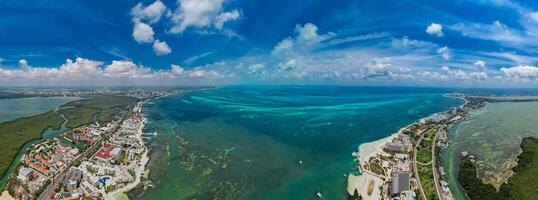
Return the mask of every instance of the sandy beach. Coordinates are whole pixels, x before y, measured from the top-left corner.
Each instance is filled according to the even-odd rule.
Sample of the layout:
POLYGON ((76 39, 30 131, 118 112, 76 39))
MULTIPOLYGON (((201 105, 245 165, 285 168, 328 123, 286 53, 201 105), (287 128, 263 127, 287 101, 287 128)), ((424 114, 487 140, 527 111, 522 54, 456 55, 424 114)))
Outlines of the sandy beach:
POLYGON ((359 151, 359 157, 361 165, 366 163, 370 158, 380 153, 383 153, 383 145, 388 142, 390 141, 399 134, 400 134, 401 130, 400 131, 389 136, 378 140, 367 143, 361 144, 358 149, 359 151))
POLYGON ((14 200, 16 199, 12 197, 8 192, 9 191, 3 191, 1 195, 0 196, 0 200, 14 200))
MULTIPOLYGON (((363 171, 361 175, 356 176, 350 173, 348 176, 347 185, 347 193, 353 196, 355 189, 361 197, 366 200, 370 199, 373 200, 381 199, 380 188, 384 182, 381 178, 367 171, 363 171), (368 196, 368 186, 370 181, 374 182, 373 183, 373 191, 368 196)), ((359 161, 361 165, 365 164, 370 158, 374 156, 384 152, 382 148, 384 143, 388 142, 399 134, 400 134, 403 129, 387 137, 374 141, 367 143, 361 144, 358 149, 359 149, 359 161)))
POLYGON ((352 174, 351 173, 348 177, 348 183, 347 190, 348 194, 353 194, 355 190, 359 193, 364 200, 377 200, 381 199, 381 193, 380 188, 383 184, 384 181, 378 177, 372 175, 368 173, 363 173, 362 175, 356 176, 352 174), (368 186, 370 181, 373 181, 373 189, 370 195, 368 195, 368 186))
MULTIPOLYGON (((347 191, 349 195, 353 195, 353 194, 356 189, 363 199, 370 199, 374 200, 381 199, 380 188, 383 184, 384 180, 377 175, 373 174, 368 171, 363 171, 361 175, 356 176, 350 173, 348 177, 347 191), (369 196, 368 194, 368 186, 370 181, 373 181, 373 190, 369 196)), ((411 124, 402 128, 397 132, 391 135, 381 139, 366 143, 361 144, 358 148, 358 152, 359 162, 361 166, 366 163, 372 157, 384 153, 383 148, 385 143, 389 142, 400 134, 412 124, 411 124)))

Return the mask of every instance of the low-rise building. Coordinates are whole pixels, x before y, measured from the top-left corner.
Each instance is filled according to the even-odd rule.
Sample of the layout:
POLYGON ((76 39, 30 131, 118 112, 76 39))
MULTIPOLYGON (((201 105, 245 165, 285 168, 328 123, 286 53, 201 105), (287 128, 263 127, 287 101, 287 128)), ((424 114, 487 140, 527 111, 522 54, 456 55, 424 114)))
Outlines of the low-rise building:
POLYGON ((98 190, 95 186, 88 182, 84 181, 81 183, 81 187, 83 190, 84 194, 90 197, 98 196, 99 195, 98 190))
POLYGON ((122 152, 122 149, 118 147, 117 147, 113 149, 112 150, 110 153, 110 155, 112 159, 116 159, 119 158, 122 152))
POLYGON ((109 144, 104 144, 101 148, 95 155, 96 158, 103 161, 109 161, 111 158, 110 152, 114 149, 114 146, 109 144))
POLYGON ((412 191, 403 191, 400 196, 400 200, 412 200, 416 199, 415 196, 416 196, 414 192, 412 191))
POLYGON ((33 170, 30 168, 25 167, 21 167, 18 172, 18 177, 21 181, 25 182, 28 181, 32 174, 33 170))

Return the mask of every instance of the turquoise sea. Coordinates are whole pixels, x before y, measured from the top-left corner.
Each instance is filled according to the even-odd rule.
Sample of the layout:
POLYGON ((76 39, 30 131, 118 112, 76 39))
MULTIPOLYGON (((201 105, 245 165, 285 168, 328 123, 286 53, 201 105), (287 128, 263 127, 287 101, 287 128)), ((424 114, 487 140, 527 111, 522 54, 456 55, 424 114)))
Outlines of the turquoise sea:
POLYGON ((419 119, 440 111, 462 104, 461 100, 443 96, 447 91, 440 89, 389 87, 304 86, 229 86, 213 89, 192 91, 157 99, 146 105, 144 111, 148 118, 147 132, 155 132, 159 134, 148 141, 152 151, 152 158, 149 165, 151 172, 149 178, 154 186, 145 192, 138 190, 131 192, 130 196, 139 199, 314 199, 317 192, 323 193, 326 199, 346 199, 345 186, 346 174, 352 166, 351 153, 362 143, 380 139, 419 119))

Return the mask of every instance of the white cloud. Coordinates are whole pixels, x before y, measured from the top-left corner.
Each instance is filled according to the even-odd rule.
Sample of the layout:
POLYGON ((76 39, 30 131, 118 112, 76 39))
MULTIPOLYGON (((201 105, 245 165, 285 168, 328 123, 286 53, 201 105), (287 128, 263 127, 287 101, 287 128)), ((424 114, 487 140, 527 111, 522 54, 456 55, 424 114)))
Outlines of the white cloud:
POLYGON ((286 71, 290 71, 294 69, 297 65, 297 61, 295 59, 291 59, 284 63, 279 63, 278 66, 280 70, 286 71))
POLYGON ((318 27, 315 25, 311 23, 307 23, 302 26, 300 25, 296 25, 295 31, 297 35, 296 40, 301 43, 316 43, 327 39, 331 37, 332 33, 330 33, 323 35, 318 34, 318 27))
POLYGON ((504 67, 500 69, 503 75, 509 78, 516 79, 516 80, 521 79, 533 79, 538 78, 538 68, 533 66, 528 65, 522 66, 521 65, 516 67, 504 68, 504 67))
POLYGON ((460 69, 458 69, 454 70, 449 68, 448 66, 444 65, 441 69, 442 74, 438 74, 440 75, 434 78, 445 81, 452 79, 463 81, 471 80, 475 81, 480 80, 484 80, 488 79, 488 75, 486 72, 468 71, 467 72, 460 69))
POLYGON ((371 59, 365 66, 369 73, 375 73, 380 72, 386 69, 387 68, 392 66, 392 64, 390 64, 391 60, 391 58, 389 57, 384 57, 380 58, 376 57, 372 59, 371 59))
POLYGON ((441 55, 444 58, 442 59, 449 60, 450 60, 451 57, 450 50, 449 48, 445 46, 446 47, 439 48, 437 51, 437 53, 441 55))
POLYGON ((282 56, 289 56, 295 53, 295 51, 308 51, 312 49, 318 45, 323 41, 331 38, 335 35, 334 33, 320 34, 318 32, 318 27, 311 23, 307 23, 303 25, 297 24, 294 30, 294 36, 285 38, 274 47, 273 52, 272 50, 273 55, 282 56))
POLYGON ((259 76, 263 75, 263 70, 265 67, 263 64, 257 63, 252 65, 247 69, 249 70, 248 73, 250 75, 254 75, 259 76))
POLYGON ((472 72, 468 73, 469 77, 474 80, 484 80, 488 79, 488 74, 485 72, 472 72))
POLYGON ((111 64, 106 66, 104 70, 104 76, 106 77, 121 78, 119 77, 126 78, 130 78, 134 79, 141 78, 147 78, 152 77, 156 74, 153 74, 149 68, 146 68, 142 66, 138 66, 134 63, 130 61, 112 61, 112 63, 111 64))
POLYGON ((190 64, 191 64, 196 61, 202 58, 204 58, 214 53, 216 51, 208 51, 210 52, 201 53, 203 54, 193 56, 184 60, 185 63, 190 64))
POLYGON ((451 69, 447 66, 445 64, 441 69, 442 71, 446 73, 447 72, 451 69))
POLYGON ((425 41, 409 39, 407 36, 405 36, 400 39, 394 38, 393 38, 391 42, 391 46, 394 48, 399 48, 403 49, 408 48, 432 48, 437 47, 437 45, 433 43, 425 41))
POLYGON ((212 70, 196 69, 191 70, 187 71, 187 77, 192 78, 207 78, 209 79, 214 78, 218 78, 222 76, 219 72, 212 70))
POLYGON ((533 56, 529 56, 517 54, 516 52, 478 52, 479 55, 489 57, 494 57, 500 59, 506 60, 509 62, 513 62, 519 65, 528 65, 538 61, 538 58, 537 58, 533 56))
POLYGON ((289 37, 284 39, 275 46, 272 52, 274 55, 278 55, 289 54, 292 50, 295 44, 295 43, 292 38, 289 37))
POLYGON ((174 83, 195 84, 202 84, 206 85, 215 82, 224 81, 232 76, 213 69, 215 67, 222 67, 222 64, 200 66, 187 70, 177 65, 172 65, 170 70, 162 70, 156 71, 151 69, 126 60, 120 61, 113 61, 107 65, 100 61, 91 60, 78 57, 75 60, 67 59, 65 63, 58 67, 33 67, 24 59, 20 59, 20 68, 4 68, 0 67, 0 84, 5 85, 71 85, 75 86, 86 85, 90 86, 103 85, 151 85, 167 83, 170 84, 174 83))
POLYGON ((443 31, 441 30, 443 29, 442 25, 436 23, 432 23, 427 27, 426 31, 428 34, 437 36, 438 37, 443 37, 444 35, 443 31))
MULTIPOLYGON (((397 71, 391 72, 390 69, 392 66, 391 62, 393 58, 387 57, 374 57, 369 60, 362 66, 352 68, 344 71, 344 76, 349 75, 351 79, 357 80, 361 80, 374 78, 379 77, 389 77, 394 79, 398 77, 402 77, 400 72, 407 73, 403 71, 397 71)), ((341 74, 343 73, 338 72, 341 74)))
POLYGON ((215 20, 214 24, 215 28, 219 30, 222 29, 223 26, 225 22, 236 20, 240 18, 240 14, 238 10, 234 10, 230 12, 225 12, 218 15, 215 20))
POLYGON ((29 70, 31 68, 28 64, 27 60, 23 59, 22 59, 18 61, 19 65, 20 68, 25 71, 29 70))
POLYGON ((103 62, 90 60, 78 57, 75 61, 70 60, 72 59, 67 59, 65 64, 61 65, 59 69, 62 75, 66 75, 74 77, 83 78, 96 77, 100 75, 102 75, 102 71, 98 68, 103 64, 103 62))
POLYGON ((478 67, 478 69, 482 71, 483 70, 484 70, 486 65, 485 61, 481 60, 476 61, 473 65, 478 67))
POLYGON ((185 70, 185 69, 178 65, 172 64, 171 67, 171 74, 175 76, 179 76, 182 75, 185 70))
POLYGON ((155 40, 153 45, 153 49, 156 55, 160 56, 163 55, 167 55, 171 53, 171 49, 170 48, 167 44, 167 43, 163 41, 155 40))
POLYGON ((165 13, 167 9, 165 5, 159 0, 158 0, 146 7, 141 3, 138 3, 136 6, 131 9, 131 16, 133 16, 134 20, 147 20, 151 24, 158 22, 161 18, 161 16, 165 13))
POLYGON ((469 79, 469 77, 467 73, 462 70, 458 69, 456 70, 451 70, 448 72, 450 76, 458 80, 465 80, 469 79))
POLYGON ((145 43, 149 43, 153 42, 154 38, 153 39, 154 33, 152 27, 145 23, 139 21, 135 21, 135 23, 132 35, 136 42, 140 43, 138 44, 145 43))
MULTIPOLYGON (((386 32, 382 32, 378 33, 371 33, 362 35, 358 35, 341 38, 334 38, 336 39, 326 38, 331 40, 325 41, 324 41, 321 47, 326 47, 333 46, 341 44, 367 40, 378 39, 388 37, 390 36, 390 34, 386 32)), ((327 34, 330 35, 332 34, 327 34)))
POLYGON ((214 64, 210 64, 189 69, 186 69, 178 65, 172 64, 170 70, 168 71, 161 72, 161 74, 174 78, 186 79, 191 80, 195 79, 200 80, 207 79, 205 80, 210 80, 226 78, 230 78, 230 74, 224 74, 212 68, 221 67, 223 63, 216 63, 214 64))
POLYGON ((486 24, 476 23, 466 24, 462 23, 456 24, 451 26, 451 29, 461 32, 463 36, 485 40, 489 40, 498 42, 502 44, 511 48, 517 48, 525 50, 529 47, 533 47, 538 46, 537 36, 528 31, 521 31, 514 29, 510 28, 506 25, 499 21, 495 21, 491 24, 486 24))
POLYGON ((533 12, 529 14, 529 16, 533 22, 538 22, 538 12, 533 12))
POLYGON ((173 26, 169 31, 172 33, 181 33, 190 27, 201 28, 208 28, 213 27, 217 29, 221 29, 223 25, 226 21, 235 20, 239 18, 239 13, 236 9, 230 12, 223 12, 223 6, 224 0, 178 0, 179 7, 170 15, 173 26))

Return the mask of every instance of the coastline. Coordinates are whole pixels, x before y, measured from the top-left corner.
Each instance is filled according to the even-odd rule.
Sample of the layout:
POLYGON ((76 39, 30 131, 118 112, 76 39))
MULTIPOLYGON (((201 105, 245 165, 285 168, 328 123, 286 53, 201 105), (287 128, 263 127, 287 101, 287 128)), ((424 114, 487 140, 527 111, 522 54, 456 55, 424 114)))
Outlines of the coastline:
MULTIPOLYGON (((135 178, 133 182, 129 183, 123 187, 117 189, 113 191, 106 193, 102 191, 100 192, 103 196, 104 199, 113 200, 120 194, 124 194, 137 186, 141 183, 141 178, 143 174, 146 169, 146 166, 149 160, 148 152, 149 152, 148 148, 145 143, 143 139, 143 130, 147 122, 147 118, 141 114, 142 108, 143 105, 148 102, 148 98, 144 100, 139 100, 132 109, 133 115, 140 115, 141 118, 140 125, 136 131, 133 136, 143 148, 143 152, 139 162, 134 170, 135 174, 135 178)), ((21 150, 25 149, 25 147, 43 139, 43 133, 51 127, 47 127, 46 129, 43 129, 42 134, 40 138, 34 139, 26 143, 19 151, 19 153, 25 153, 21 150)), ((1 200, 10 200, 15 198, 9 194, 7 190, 1 190, 3 191, 0 197, 1 200)), ((59 136, 54 136, 55 138, 59 136)), ((61 123, 64 124, 65 122, 61 123)))
MULTIPOLYGON (((390 163, 394 155, 393 151, 389 149, 389 152, 383 149, 386 142, 395 142, 393 138, 399 134, 405 129, 416 124, 419 128, 414 130, 415 142, 412 143, 416 150, 404 154, 408 156, 414 156, 411 166, 416 167, 410 170, 414 176, 410 177, 418 186, 411 190, 415 199, 420 195, 425 199, 425 196, 430 197, 434 195, 443 200, 451 200, 460 195, 456 195, 452 194, 455 184, 460 185, 462 182, 449 183, 445 174, 446 169, 444 165, 439 165, 439 157, 443 151, 438 151, 446 148, 451 141, 448 135, 448 129, 468 117, 470 113, 483 107, 488 103, 507 102, 522 102, 535 101, 535 99, 524 99, 516 97, 504 97, 502 101, 492 100, 486 97, 466 96, 462 94, 447 94, 448 97, 458 98, 463 100, 465 104, 451 108, 447 111, 443 111, 435 113, 428 117, 422 118, 419 123, 414 123, 407 126, 396 133, 387 137, 367 143, 361 144, 358 148, 360 152, 352 154, 358 157, 359 170, 373 166, 377 168, 371 168, 377 171, 377 176, 382 178, 376 180, 371 173, 364 173, 357 175, 349 174, 348 179, 347 192, 350 197, 355 197, 359 195, 364 199, 383 199, 388 198, 388 191, 394 184, 393 178, 400 173, 401 175, 401 170, 396 169, 395 176, 387 176, 386 170, 390 170, 390 163), (420 163, 417 158, 417 153, 423 160, 427 157, 424 150, 431 151, 431 164, 420 163), (372 195, 372 179, 376 187, 380 187, 383 197, 372 195), (424 144, 420 142, 426 133, 427 132, 429 138, 424 138, 427 142, 424 144), (371 156, 379 155, 374 160, 370 160, 371 156), (416 147, 423 148, 421 153, 416 147), (428 175, 433 175, 433 178, 428 178, 428 175), (429 195, 423 195, 426 190, 429 195), (368 194, 366 188, 367 184, 369 189, 368 194), (421 183, 424 177, 425 183, 421 183), (371 179, 369 183, 365 179, 371 179), (379 165, 382 168, 380 173, 379 165), (434 149, 431 145, 436 145, 434 149), (355 189, 358 193, 354 194, 355 189), (420 139, 416 140, 419 135, 420 139)), ((408 131, 404 131, 403 135, 408 135, 408 131)), ((510 168, 515 168, 519 165, 514 165, 510 168)), ((512 173, 508 178, 514 177, 512 173)), ((459 190, 453 192, 460 194, 459 190)), ((401 198, 404 193, 399 193, 401 198)))
MULTIPOLYGON (((470 157, 475 165, 475 175, 481 183, 493 186, 498 193, 508 181, 519 174, 512 169, 519 167, 518 158, 523 152, 523 148, 520 147, 526 137, 536 137, 534 121, 524 116, 534 116, 536 105, 535 99, 521 100, 532 96, 506 96, 499 102, 496 98, 483 97, 488 105, 481 110, 477 110, 471 120, 480 122, 481 124, 470 122, 471 125, 464 126, 460 129, 459 138, 455 137, 454 141, 460 144, 459 148, 453 148, 450 157, 454 158, 458 157, 458 161, 447 162, 447 165, 456 169, 451 169, 452 179, 460 183, 462 182, 458 178, 460 175, 464 161, 470 157), (500 153, 495 157, 485 157, 492 154, 492 150, 486 151, 488 145, 491 146, 500 153), (480 141, 485 140, 482 142, 463 142, 468 140, 473 141, 480 141), (501 123, 499 119, 502 119, 504 123, 501 123), (527 134, 524 130, 530 130, 527 134), (501 141, 495 138, 503 138, 501 141), (488 129, 483 127, 494 127, 488 129), (512 107, 504 107, 510 105, 512 107)), ((467 193, 464 187, 460 185, 461 187, 453 189, 463 193, 467 193)))
POLYGON ((367 163, 370 158, 379 154, 384 153, 382 146, 387 142, 398 136, 404 129, 411 125, 408 125, 397 132, 384 138, 359 145, 357 154, 360 170, 362 173, 358 175, 355 175, 351 173, 348 174, 347 182, 347 186, 346 190, 349 196, 353 196, 356 190, 363 199, 368 200, 370 199, 373 200, 381 199, 381 191, 379 188, 383 185, 384 181, 381 177, 372 173, 369 171, 362 170, 362 165, 367 163), (368 192, 368 188, 371 180, 373 184, 373 190, 370 192, 368 192))
POLYGON ((131 190, 135 188, 141 183, 141 179, 143 174, 146 169, 146 166, 150 158, 148 157, 149 150, 143 139, 142 134, 143 136, 143 130, 147 122, 147 118, 142 114, 142 108, 145 103, 144 101, 138 104, 135 112, 136 112, 142 116, 142 123, 138 130, 137 131, 136 137, 144 147, 144 152, 140 161, 140 165, 136 168, 135 173, 135 181, 125 186, 114 191, 108 193, 104 198, 107 200, 114 200, 118 194, 129 192, 131 190))
MULTIPOLYGON (((349 197, 355 196, 359 195, 363 199, 383 199, 383 195, 381 194, 381 190, 389 188, 384 188, 385 182, 392 178, 389 176, 383 177, 366 170, 362 169, 363 165, 368 164, 370 158, 379 155, 389 155, 383 148, 386 143, 391 141, 401 135, 407 135, 403 132, 413 127, 433 118, 437 115, 447 112, 455 108, 463 109, 470 101, 463 96, 465 95, 448 93, 443 96, 450 98, 455 98, 463 100, 462 105, 451 107, 450 109, 434 113, 426 117, 420 119, 401 128, 396 132, 386 137, 366 143, 360 144, 358 148, 358 152, 352 155, 358 159, 359 176, 352 173, 349 173, 347 177, 347 186, 346 190, 349 197), (371 189, 373 182, 373 190, 371 189)), ((417 176, 416 180, 419 186, 422 187, 419 179, 417 176)), ((411 153, 407 154, 412 157, 415 153, 411 153)), ((415 160, 411 166, 416 166, 415 160)), ((412 173, 415 169, 410 169, 412 173)), ((417 195, 423 196, 419 194, 413 194, 417 195)))

